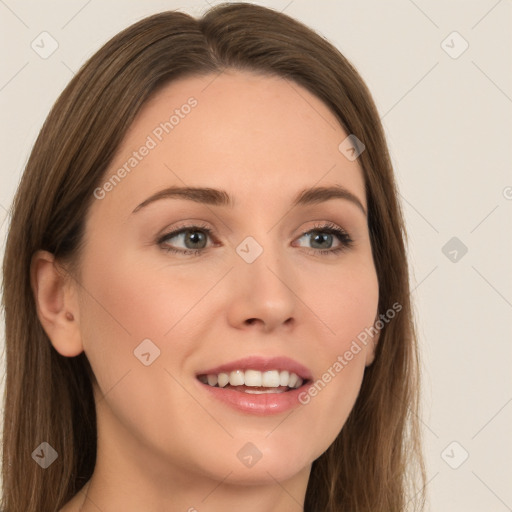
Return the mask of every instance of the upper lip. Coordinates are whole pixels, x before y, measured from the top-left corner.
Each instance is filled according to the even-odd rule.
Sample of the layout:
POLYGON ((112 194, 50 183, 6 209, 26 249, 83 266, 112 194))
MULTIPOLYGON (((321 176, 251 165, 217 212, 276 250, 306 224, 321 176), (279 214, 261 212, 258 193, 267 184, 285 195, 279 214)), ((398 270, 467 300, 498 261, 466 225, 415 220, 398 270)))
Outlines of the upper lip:
POLYGON ((249 356, 231 362, 219 365, 197 373, 197 376, 202 375, 226 373, 236 370, 246 370, 251 369, 259 371, 278 370, 286 370, 294 373, 304 380, 308 380, 312 379, 310 370, 302 364, 286 356, 271 357, 253 356, 249 356))

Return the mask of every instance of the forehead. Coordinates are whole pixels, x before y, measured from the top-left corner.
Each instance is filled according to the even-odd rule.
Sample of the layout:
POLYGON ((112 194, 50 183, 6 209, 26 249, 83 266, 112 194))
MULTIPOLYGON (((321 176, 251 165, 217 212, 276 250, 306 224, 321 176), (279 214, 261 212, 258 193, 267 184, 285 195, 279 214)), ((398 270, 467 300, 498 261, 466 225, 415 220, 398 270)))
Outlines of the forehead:
POLYGON ((123 179, 113 187, 102 207, 118 208, 122 202, 133 209, 147 194, 169 185, 206 186, 228 190, 241 205, 257 202, 285 201, 295 196, 297 191, 308 187, 341 184, 359 197, 366 208, 363 173, 357 161, 350 161, 338 148, 347 135, 330 109, 319 99, 297 84, 282 78, 251 73, 229 71, 220 74, 182 78, 164 86, 144 105, 126 135, 105 175, 105 180, 124 167, 123 179))

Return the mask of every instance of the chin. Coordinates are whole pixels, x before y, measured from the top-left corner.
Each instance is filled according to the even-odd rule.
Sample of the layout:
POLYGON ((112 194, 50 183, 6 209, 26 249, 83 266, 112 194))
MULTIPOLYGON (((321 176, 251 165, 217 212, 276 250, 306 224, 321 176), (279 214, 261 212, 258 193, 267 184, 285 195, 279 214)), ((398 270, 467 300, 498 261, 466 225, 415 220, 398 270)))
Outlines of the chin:
MULTIPOLYGON (((289 480, 301 472, 305 471, 309 472, 311 463, 323 452, 323 448, 305 447, 303 443, 293 443, 293 446, 261 439, 261 441, 233 441, 234 449, 230 449, 216 455, 209 462, 207 471, 214 480, 222 480, 234 484, 257 486, 289 480)), ((202 463, 206 462, 203 457, 202 463)))
MULTIPOLYGON (((239 485, 254 486, 265 485, 288 481, 303 471, 309 471, 311 462, 304 464, 290 464, 285 457, 282 461, 267 461, 266 463, 261 460, 252 467, 248 468, 244 467, 235 467, 231 469, 231 474, 227 477, 226 482, 239 485)), ((227 475, 225 474, 219 477, 222 479, 227 475)))

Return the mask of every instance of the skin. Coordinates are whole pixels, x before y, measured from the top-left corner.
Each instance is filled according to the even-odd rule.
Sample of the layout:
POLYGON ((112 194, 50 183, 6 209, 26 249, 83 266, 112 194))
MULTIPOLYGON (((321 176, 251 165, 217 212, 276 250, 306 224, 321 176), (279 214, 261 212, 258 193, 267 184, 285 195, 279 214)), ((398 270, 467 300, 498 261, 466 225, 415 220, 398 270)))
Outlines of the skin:
MULTIPOLYGON (((55 349, 69 358, 85 351, 98 382, 94 384, 98 421, 98 455, 95 471, 87 486, 61 510, 65 512, 126 510, 225 512, 242 506, 245 512, 302 510, 312 462, 328 448, 342 428, 356 400, 366 366, 373 362, 374 345, 368 343, 310 403, 283 413, 264 416, 243 413, 210 398, 195 378, 198 371, 250 355, 289 356, 308 367, 316 381, 346 351, 359 333, 374 323, 377 314, 378 286, 365 213, 351 201, 339 198, 308 206, 290 207, 297 192, 313 186, 342 185, 356 196, 367 211, 363 173, 357 160, 349 161, 337 148, 347 136, 328 107, 304 88, 279 78, 234 71, 215 75, 182 79, 166 86, 146 104, 134 122, 104 177, 108 179, 170 114, 193 96, 199 104, 112 190, 92 204, 86 219, 85 243, 78 276, 71 278, 47 252, 39 251, 32 261, 32 277, 39 317, 55 349), (133 209, 154 193, 172 185, 223 188, 235 199, 235 207, 204 205, 184 199, 161 199, 132 214, 133 209), (327 221, 347 231, 354 243, 340 253, 324 255, 304 233, 327 221), (213 230, 200 256, 167 253, 165 247, 187 250, 183 235, 157 243, 162 234, 199 222, 213 230), (263 248, 263 253, 250 265, 240 257, 235 248, 249 235, 263 248), (146 367, 134 355, 133 350, 147 337, 160 349, 160 356, 146 367), (263 457, 249 469, 236 456, 247 442, 254 443, 263 457)), ((342 243, 334 236, 322 248, 336 248, 342 243)))

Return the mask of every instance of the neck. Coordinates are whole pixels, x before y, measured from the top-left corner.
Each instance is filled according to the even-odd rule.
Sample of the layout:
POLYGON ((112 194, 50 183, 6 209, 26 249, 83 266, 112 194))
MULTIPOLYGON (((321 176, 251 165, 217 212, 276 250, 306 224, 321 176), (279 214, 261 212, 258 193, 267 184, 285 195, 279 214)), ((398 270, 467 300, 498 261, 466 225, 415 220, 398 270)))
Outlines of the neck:
POLYGON ((227 510, 244 510, 244 512, 300 512, 304 510, 305 490, 310 471, 310 466, 288 481, 276 481, 258 485, 242 485, 238 483, 230 483, 228 474, 224 480, 217 481, 206 479, 190 481, 186 488, 171 481, 163 487, 141 480, 137 485, 120 482, 116 479, 106 480, 102 471, 95 472, 91 479, 82 490, 84 497, 79 512, 96 512, 100 510, 122 510, 126 512, 139 512, 147 510, 154 512, 223 512, 227 510))

